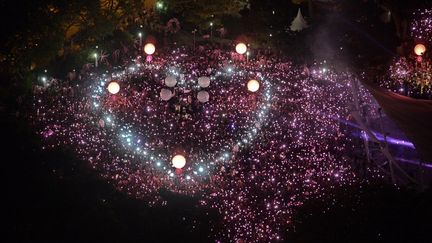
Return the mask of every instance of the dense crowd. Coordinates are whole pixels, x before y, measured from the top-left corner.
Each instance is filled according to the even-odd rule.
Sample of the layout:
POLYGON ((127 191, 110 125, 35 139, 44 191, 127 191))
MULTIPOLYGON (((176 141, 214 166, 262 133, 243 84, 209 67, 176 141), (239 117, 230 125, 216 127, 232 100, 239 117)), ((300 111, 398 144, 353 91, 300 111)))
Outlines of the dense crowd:
POLYGON ((386 74, 377 78, 378 83, 383 87, 393 92, 414 98, 427 99, 432 99, 432 66, 430 63, 428 54, 427 56, 413 57, 398 57, 393 60, 386 74))
MULTIPOLYGON (((91 72, 82 75, 80 83, 55 80, 50 80, 42 86, 35 87, 33 123, 44 140, 44 149, 66 146, 73 148, 80 158, 90 162, 95 169, 118 189, 134 196, 146 199, 150 205, 157 203, 164 204, 159 195, 160 189, 164 188, 179 193, 199 197, 201 206, 218 209, 226 229, 215 233, 214 238, 224 241, 265 242, 281 239, 283 232, 292 221, 293 211, 307 200, 313 198, 328 198, 336 187, 358 183, 358 178, 352 167, 358 151, 363 151, 354 136, 356 129, 348 125, 353 107, 353 84, 358 81, 350 73, 337 73, 325 62, 309 66, 294 65, 289 59, 263 51, 258 52, 248 60, 235 52, 209 46, 200 46, 195 50, 184 47, 157 51, 153 57, 138 56, 109 72, 91 72), (171 158, 177 154, 183 154, 188 161, 183 169, 174 169, 171 164, 171 158), (257 92, 249 92, 245 84, 251 79, 257 79, 261 86, 257 92), (107 92, 106 87, 112 81, 120 83, 120 92, 114 95, 107 92), (210 85, 206 87, 199 86, 197 79, 204 76, 210 78, 210 85), (207 91, 210 97, 206 103, 197 99, 199 91, 207 91), (165 80, 168 76, 174 76, 177 82, 174 87, 167 87, 165 80), (161 99, 162 88, 169 90, 172 97, 168 100, 161 99)), ((358 92, 361 108, 372 114, 377 109, 369 96, 361 87, 358 92)), ((382 176, 371 169, 371 176, 382 176)))

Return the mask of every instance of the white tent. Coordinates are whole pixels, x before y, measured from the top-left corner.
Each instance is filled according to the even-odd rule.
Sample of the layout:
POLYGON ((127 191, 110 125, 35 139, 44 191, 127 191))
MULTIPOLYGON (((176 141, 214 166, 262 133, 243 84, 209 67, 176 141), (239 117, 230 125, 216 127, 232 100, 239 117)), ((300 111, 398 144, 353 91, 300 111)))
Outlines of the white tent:
POLYGON ((303 29, 308 27, 307 23, 303 17, 301 12, 300 7, 297 14, 297 15, 293 21, 292 22, 290 28, 291 31, 299 31, 303 30, 303 29))

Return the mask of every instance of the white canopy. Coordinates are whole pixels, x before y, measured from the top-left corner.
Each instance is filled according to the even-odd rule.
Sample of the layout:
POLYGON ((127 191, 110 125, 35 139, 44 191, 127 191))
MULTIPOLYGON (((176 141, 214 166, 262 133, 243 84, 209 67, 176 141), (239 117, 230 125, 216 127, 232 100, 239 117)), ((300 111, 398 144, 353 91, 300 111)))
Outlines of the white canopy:
POLYGON ((292 22, 290 28, 291 31, 299 31, 303 30, 303 29, 308 27, 307 23, 303 17, 301 13, 301 11, 299 7, 297 15, 293 21, 292 22))

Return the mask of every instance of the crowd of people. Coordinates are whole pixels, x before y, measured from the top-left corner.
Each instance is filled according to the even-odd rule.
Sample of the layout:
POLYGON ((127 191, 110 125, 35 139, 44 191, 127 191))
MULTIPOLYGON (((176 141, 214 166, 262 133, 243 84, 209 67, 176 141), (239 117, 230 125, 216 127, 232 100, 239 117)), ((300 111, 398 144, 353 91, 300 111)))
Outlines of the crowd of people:
MULTIPOLYGON (((265 51, 257 51, 248 59, 231 49, 209 45, 203 45, 196 48, 182 47, 157 50, 151 59, 138 55, 108 73, 95 69, 81 75, 80 81, 51 80, 42 86, 35 88, 32 120, 36 129, 44 140, 44 149, 54 149, 59 146, 69 146, 118 189, 133 196, 146 199, 150 205, 164 202, 159 193, 161 187, 178 193, 199 197, 201 206, 218 209, 226 229, 212 236, 217 240, 256 242, 280 240, 286 227, 291 223, 294 210, 310 198, 328 198, 336 187, 358 183, 358 178, 352 167, 355 152, 363 150, 353 135, 354 128, 347 125, 353 105, 352 83, 357 79, 349 73, 337 73, 325 62, 309 66, 296 66, 288 58, 265 51), (171 159, 176 154, 185 155, 187 163, 182 169, 172 168, 171 159), (261 84, 257 92, 247 90, 247 81, 256 79, 261 84), (120 85, 120 93, 110 94, 105 87, 113 81, 120 85), (201 77, 209 77, 211 85, 202 88, 197 81, 201 77), (209 101, 200 101, 197 97, 199 91, 208 91, 209 101), (177 82, 174 87, 168 87, 164 80, 169 76, 175 77, 177 82), (161 89, 172 91, 168 101, 161 98, 161 89)), ((374 112, 374 103, 365 90, 360 89, 358 94, 362 107, 374 112)), ((371 167, 369 175, 379 177, 383 176, 371 167)))
POLYGON ((383 87, 393 92, 414 98, 425 99, 432 99, 432 66, 429 60, 429 55, 413 57, 398 57, 393 60, 386 74, 382 76, 378 77, 378 83, 383 87))

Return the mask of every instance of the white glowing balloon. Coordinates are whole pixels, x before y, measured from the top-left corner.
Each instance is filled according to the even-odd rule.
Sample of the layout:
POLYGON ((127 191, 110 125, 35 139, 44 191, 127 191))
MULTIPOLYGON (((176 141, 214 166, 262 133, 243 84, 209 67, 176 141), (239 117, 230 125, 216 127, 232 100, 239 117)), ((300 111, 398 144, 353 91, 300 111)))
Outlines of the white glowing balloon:
POLYGON ((117 94, 120 90, 120 87, 118 83, 114 81, 113 81, 111 82, 110 82, 107 88, 109 92, 109 93, 113 94, 117 94))
POLYGON ((147 55, 151 55, 154 54, 155 50, 155 45, 151 43, 147 43, 144 47, 144 51, 147 55))
POLYGON ((171 99, 173 95, 171 91, 172 90, 167 89, 163 89, 165 88, 161 89, 160 94, 161 99, 165 101, 167 101, 171 99))
POLYGON ((180 155, 175 155, 172 159, 173 168, 174 167, 178 169, 182 169, 186 164, 186 160, 184 156, 180 155))
POLYGON ((247 49, 247 46, 243 43, 238 43, 235 48, 237 53, 239 54, 243 54, 246 53, 247 49))
POLYGON ((199 77, 198 79, 198 83, 200 87, 204 88, 209 87, 210 83, 210 78, 208 77, 202 76, 204 77, 199 77))
POLYGON ((253 79, 249 81, 248 81, 247 85, 247 89, 251 92, 255 92, 259 90, 260 85, 258 81, 253 79))
POLYGON ((198 102, 199 100, 202 103, 208 102, 209 100, 209 93, 206 91, 199 91, 197 95, 198 102))
POLYGON ((419 56, 423 55, 426 51, 426 49, 425 45, 421 44, 417 44, 414 49, 415 54, 419 56))
POLYGON ((176 85, 177 81, 175 77, 173 76, 167 76, 165 79, 165 85, 169 87, 174 87, 176 85))
POLYGON ((100 119, 98 123, 99 123, 99 126, 103 128, 105 125, 105 123, 103 119, 100 119))

